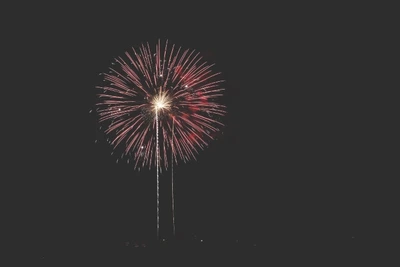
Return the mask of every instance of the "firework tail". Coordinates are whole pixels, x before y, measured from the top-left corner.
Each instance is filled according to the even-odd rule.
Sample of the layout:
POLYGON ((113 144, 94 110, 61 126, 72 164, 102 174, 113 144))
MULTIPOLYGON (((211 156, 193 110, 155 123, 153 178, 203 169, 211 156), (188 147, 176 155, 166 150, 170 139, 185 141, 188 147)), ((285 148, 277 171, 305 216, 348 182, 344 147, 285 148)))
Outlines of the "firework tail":
POLYGON ((157 167, 156 165, 157 181, 157 240, 159 240, 160 224, 160 216, 159 212, 160 208, 159 202, 160 204, 159 197, 159 164, 160 166, 159 158, 160 160, 159 151, 159 137, 158 116, 158 112, 156 109, 156 161, 157 167))
POLYGON ((174 141, 173 143, 174 137, 174 120, 173 118, 172 125, 172 129, 171 148, 171 189, 172 197, 171 195, 172 214, 172 220, 173 234, 174 238, 176 234, 175 219, 175 210, 174 189, 174 172, 173 168, 174 162, 173 158, 174 152, 173 154, 174 145, 174 141))

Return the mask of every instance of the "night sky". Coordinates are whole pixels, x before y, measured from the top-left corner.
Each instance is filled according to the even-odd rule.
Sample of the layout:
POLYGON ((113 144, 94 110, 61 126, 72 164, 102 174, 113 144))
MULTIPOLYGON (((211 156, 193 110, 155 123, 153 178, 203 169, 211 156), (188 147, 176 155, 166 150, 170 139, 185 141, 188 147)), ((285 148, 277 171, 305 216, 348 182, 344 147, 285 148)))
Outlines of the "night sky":
MULTIPOLYGON (((26 110, 27 124, 20 134, 28 138, 22 138, 23 150, 16 152, 21 161, 15 176, 20 184, 20 232, 25 233, 18 243, 44 254, 60 250, 78 250, 122 247, 124 241, 152 242, 156 234, 156 170, 136 172, 131 165, 116 163, 109 146, 104 140, 91 110, 96 98, 95 86, 101 83, 100 72, 106 71, 114 58, 144 42, 154 44, 159 39, 201 52, 208 61, 216 64, 215 69, 222 72, 226 90, 222 101, 228 108, 223 134, 198 156, 198 160, 175 166, 176 200, 176 224, 178 236, 183 240, 197 236, 207 242, 241 242, 275 247, 295 245, 317 247, 327 246, 350 251, 359 247, 377 244, 389 236, 388 227, 392 221, 390 211, 393 195, 387 192, 390 182, 382 182, 391 175, 385 166, 390 163, 384 156, 385 140, 377 143, 387 122, 377 111, 381 103, 375 96, 375 84, 364 81, 369 77, 369 65, 374 59, 370 52, 372 39, 367 33, 374 29, 373 24, 360 20, 351 8, 337 13, 326 7, 314 8, 301 6, 271 7, 209 6, 198 2, 190 7, 130 6, 55 7, 33 25, 26 21, 21 50, 32 65, 27 75, 31 82, 25 100, 30 109, 26 110)), ((168 172, 161 175, 161 237, 170 238, 171 226, 169 176, 168 172)))

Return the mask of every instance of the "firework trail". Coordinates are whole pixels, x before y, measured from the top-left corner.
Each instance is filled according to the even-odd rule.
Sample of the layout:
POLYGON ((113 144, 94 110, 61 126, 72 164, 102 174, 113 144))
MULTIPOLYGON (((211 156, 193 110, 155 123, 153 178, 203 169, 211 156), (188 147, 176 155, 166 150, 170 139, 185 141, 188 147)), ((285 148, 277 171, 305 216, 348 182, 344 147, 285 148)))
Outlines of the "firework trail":
POLYGON ((149 169, 155 166, 157 170, 157 226, 159 217, 159 173, 162 167, 168 169, 168 150, 171 150, 171 166, 181 160, 185 162, 195 158, 199 151, 206 147, 223 125, 221 119, 226 113, 226 107, 218 103, 224 89, 220 86, 224 80, 219 79, 220 73, 215 73, 212 69, 213 65, 207 64, 199 54, 193 50, 184 50, 174 45, 168 46, 168 41, 162 46, 159 40, 153 52, 148 44, 143 44, 137 49, 133 48, 131 53, 126 52, 124 57, 118 57, 110 68, 108 73, 103 73, 104 85, 96 87, 102 91, 98 95, 97 109, 100 123, 105 124, 105 132, 109 138, 114 150, 120 149, 122 153, 121 158, 127 157, 134 164, 134 168, 148 167, 149 169))
POLYGON ((157 238, 159 235, 159 174, 160 166, 159 162, 160 158, 159 145, 159 129, 158 127, 159 123, 158 116, 158 110, 156 110, 156 146, 157 164, 157 172, 156 170, 157 176, 157 238))

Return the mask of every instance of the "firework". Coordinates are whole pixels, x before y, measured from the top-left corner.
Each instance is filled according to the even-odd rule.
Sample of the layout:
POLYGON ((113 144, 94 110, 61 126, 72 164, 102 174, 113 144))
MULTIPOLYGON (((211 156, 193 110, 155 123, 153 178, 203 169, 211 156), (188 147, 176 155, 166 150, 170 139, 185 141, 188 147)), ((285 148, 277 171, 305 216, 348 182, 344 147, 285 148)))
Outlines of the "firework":
MULTIPOLYGON (((132 157, 136 168, 146 166, 150 168, 155 164, 157 172, 157 237, 159 237, 159 174, 161 166, 168 167, 167 149, 171 151, 171 168, 180 158, 185 162, 196 157, 198 151, 205 148, 214 135, 223 125, 219 120, 225 113, 225 106, 218 103, 224 89, 220 86, 223 80, 218 79, 220 73, 212 72, 212 66, 203 61, 201 56, 193 50, 183 50, 172 45, 169 49, 167 41, 162 49, 160 40, 152 52, 149 44, 142 44, 138 50, 133 49, 132 53, 126 52, 124 57, 117 58, 108 73, 104 73, 104 79, 105 85, 97 87, 103 91, 99 95, 98 109, 99 121, 106 124, 106 133, 111 139, 110 143, 116 148, 121 147, 123 151, 122 156, 132 157)), ((173 180, 173 168, 171 172, 172 194, 173 232, 175 236, 175 226, 173 180)))
POLYGON ((167 40, 163 46, 159 40, 153 51, 148 43, 142 44, 138 49, 134 48, 123 56, 116 58, 108 73, 103 73, 104 85, 96 87, 100 90, 97 110, 99 118, 114 150, 121 149, 121 156, 134 163, 134 168, 148 167, 149 169, 156 165, 160 165, 166 169, 169 162, 176 163, 180 160, 184 162, 195 159, 199 151, 203 150, 216 135, 223 125, 220 119, 226 114, 225 106, 218 103, 223 93, 222 82, 219 73, 213 71, 213 65, 209 64, 194 50, 185 50, 174 45, 169 45, 167 40), (170 162, 167 157, 172 157, 170 162))

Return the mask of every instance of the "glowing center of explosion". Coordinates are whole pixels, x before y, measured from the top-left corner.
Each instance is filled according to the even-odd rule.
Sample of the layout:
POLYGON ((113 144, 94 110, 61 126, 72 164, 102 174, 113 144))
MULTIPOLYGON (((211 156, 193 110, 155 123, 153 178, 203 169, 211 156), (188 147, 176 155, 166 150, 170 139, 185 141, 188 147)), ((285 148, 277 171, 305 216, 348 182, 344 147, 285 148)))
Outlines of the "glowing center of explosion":
POLYGON ((161 110, 165 110, 170 109, 171 105, 171 101, 166 92, 161 92, 154 96, 154 97, 151 102, 155 111, 161 110))

